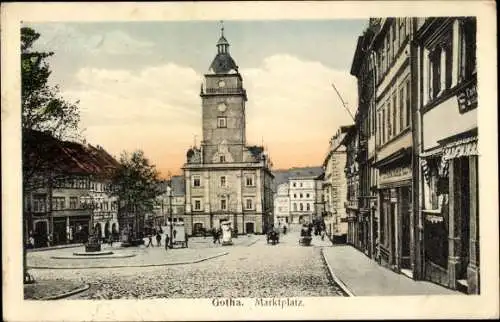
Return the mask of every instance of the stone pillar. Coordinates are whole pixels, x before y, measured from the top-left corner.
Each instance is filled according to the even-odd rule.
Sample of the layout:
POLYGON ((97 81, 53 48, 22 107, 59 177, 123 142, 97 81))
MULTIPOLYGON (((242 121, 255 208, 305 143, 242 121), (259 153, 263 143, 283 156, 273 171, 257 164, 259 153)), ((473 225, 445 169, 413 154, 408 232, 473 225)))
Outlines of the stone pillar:
POLYGON ((459 227, 458 217, 460 216, 459 210, 460 196, 460 190, 455 188, 457 187, 459 173, 455 173, 455 169, 453 159, 448 161, 449 163, 448 169, 449 181, 449 211, 448 228, 449 232, 448 241, 449 250, 448 259, 448 288, 456 289, 457 272, 460 264, 459 249, 458 250, 459 237, 458 233, 459 227))
POLYGON ((469 262, 467 268, 468 292, 470 294, 480 294, 480 282, 479 247, 479 222, 478 177, 477 179, 478 171, 478 167, 477 156, 474 155, 469 157, 469 171, 470 201, 470 220, 469 227, 470 241, 468 246, 469 248, 469 262))
POLYGON ((239 214, 241 214, 243 210, 242 203, 242 186, 245 182, 245 179, 243 175, 242 170, 240 170, 240 172, 236 175, 237 179, 236 178, 237 188, 237 198, 236 203, 237 201, 236 208, 236 212, 239 214))
POLYGON ((423 100, 422 105, 425 106, 429 101, 429 94, 430 96, 429 89, 429 50, 425 48, 423 48, 423 66, 422 70, 423 84, 422 93, 423 91, 423 100))

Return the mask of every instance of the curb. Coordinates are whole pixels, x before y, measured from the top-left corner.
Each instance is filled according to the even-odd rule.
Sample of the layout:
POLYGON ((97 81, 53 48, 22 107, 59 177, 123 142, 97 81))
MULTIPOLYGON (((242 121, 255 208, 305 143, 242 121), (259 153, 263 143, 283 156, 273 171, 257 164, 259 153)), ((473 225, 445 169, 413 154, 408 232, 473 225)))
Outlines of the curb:
POLYGON ((130 254, 128 255, 108 256, 109 255, 97 256, 93 257, 87 256, 51 256, 52 259, 77 259, 75 260, 82 259, 115 259, 128 258, 136 256, 136 254, 130 254))
POLYGON ((179 265, 193 264, 198 263, 215 258, 227 255, 230 253, 228 252, 225 252, 203 258, 195 260, 183 262, 164 263, 160 264, 133 265, 128 265, 106 266, 98 266, 76 267, 62 267, 40 266, 28 266, 28 268, 33 269, 100 269, 123 268, 128 268, 133 267, 137 268, 144 267, 172 266, 179 265))
POLYGON ((42 298, 38 300, 56 300, 71 296, 76 294, 87 290, 90 288, 90 284, 85 284, 84 286, 65 293, 53 296, 42 298))
POLYGON ((245 246, 247 247, 251 246, 259 241, 259 239, 255 239, 255 240, 245 246))
POLYGON ((71 248, 81 247, 84 245, 82 244, 70 244, 72 245, 67 245, 50 247, 36 248, 29 249, 28 248, 27 253, 35 252, 39 252, 55 250, 71 248))
POLYGON ((324 248, 322 246, 321 248, 321 253, 323 260, 325 263, 328 269, 330 276, 333 280, 341 289, 348 297, 354 297, 355 295, 338 277, 334 274, 332 269, 328 261, 324 252, 324 248))

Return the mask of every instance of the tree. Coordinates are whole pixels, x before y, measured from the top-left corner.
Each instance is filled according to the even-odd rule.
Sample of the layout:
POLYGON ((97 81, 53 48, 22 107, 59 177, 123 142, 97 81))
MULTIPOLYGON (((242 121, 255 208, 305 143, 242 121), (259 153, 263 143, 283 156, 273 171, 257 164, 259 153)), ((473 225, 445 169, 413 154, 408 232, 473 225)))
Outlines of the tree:
POLYGON ((156 168, 145 156, 142 150, 138 150, 130 154, 123 152, 120 158, 120 164, 113 177, 113 183, 114 189, 112 194, 118 197, 119 212, 119 216, 123 216, 126 213, 133 213, 135 218, 136 226, 135 233, 138 233, 139 220, 143 221, 145 214, 153 211, 157 197, 163 192, 160 185, 159 173, 156 168))
MULTIPOLYGON (((24 197, 29 197, 32 190, 41 186, 50 185, 54 178, 56 170, 55 165, 58 159, 58 147, 55 139, 78 137, 79 111, 78 102, 70 103, 63 99, 58 86, 50 86, 48 82, 51 71, 47 59, 54 53, 37 51, 32 48, 41 35, 31 28, 23 27, 21 31, 21 75, 22 139, 23 185, 24 197)), ((31 202, 23 202, 23 214, 27 215, 27 228, 23 231, 31 230, 32 223, 31 202)), ((24 270, 25 282, 33 280, 28 273, 26 262, 26 252, 24 249, 24 270)), ((23 242, 29 237, 25 236, 23 242)))

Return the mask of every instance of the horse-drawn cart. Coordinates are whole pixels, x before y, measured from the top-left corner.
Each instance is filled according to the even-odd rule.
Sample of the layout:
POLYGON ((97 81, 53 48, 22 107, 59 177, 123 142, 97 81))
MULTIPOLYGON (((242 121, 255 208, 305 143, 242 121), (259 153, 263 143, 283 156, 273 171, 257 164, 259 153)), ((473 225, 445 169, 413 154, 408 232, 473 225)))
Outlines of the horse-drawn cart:
POLYGON ((273 229, 267 233, 266 239, 268 244, 271 242, 274 246, 277 243, 279 243, 279 232, 273 229))

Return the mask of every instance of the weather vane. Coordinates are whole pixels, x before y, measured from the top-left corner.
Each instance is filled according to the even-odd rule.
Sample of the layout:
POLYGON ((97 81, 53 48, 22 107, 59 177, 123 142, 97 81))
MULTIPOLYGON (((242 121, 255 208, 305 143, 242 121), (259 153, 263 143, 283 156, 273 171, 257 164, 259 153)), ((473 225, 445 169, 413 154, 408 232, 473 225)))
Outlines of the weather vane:
POLYGON ((220 20, 221 30, 221 35, 224 36, 224 24, 223 20, 220 20))

